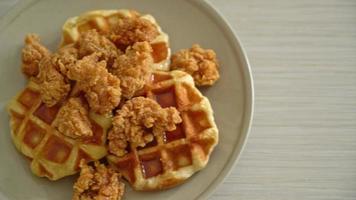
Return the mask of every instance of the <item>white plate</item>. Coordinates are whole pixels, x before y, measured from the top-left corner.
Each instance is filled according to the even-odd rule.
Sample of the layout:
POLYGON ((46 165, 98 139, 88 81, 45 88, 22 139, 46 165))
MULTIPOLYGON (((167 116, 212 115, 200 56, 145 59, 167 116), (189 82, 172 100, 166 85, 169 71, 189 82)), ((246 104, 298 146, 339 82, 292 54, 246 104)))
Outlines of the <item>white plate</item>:
POLYGON ((221 64, 221 79, 212 87, 202 91, 209 98, 213 107, 217 124, 220 131, 220 141, 212 155, 208 166, 188 180, 185 184, 169 190, 158 192, 136 192, 127 187, 126 199, 185 199, 206 199, 223 180, 233 166, 241 152, 247 137, 252 118, 253 106, 253 88, 250 68, 245 54, 235 34, 221 16, 207 3, 202 1, 162 0, 152 0, 148 1, 132 0, 121 1, 115 0, 30 0, 21 2, 4 17, 0 21, 0 39, 1 43, 0 54, 0 101, 1 105, 0 120, 2 130, 0 136, 0 199, 23 200, 38 200, 45 199, 62 200, 71 198, 73 178, 68 178, 55 182, 50 182, 43 178, 37 178, 31 174, 27 160, 17 152, 11 141, 7 114, 5 110, 5 104, 25 85, 25 80, 20 72, 20 51, 23 45, 23 39, 26 33, 33 32, 38 33, 46 45, 55 49, 60 40, 60 29, 65 20, 69 17, 77 15, 85 11, 96 9, 105 9, 128 8, 136 9, 144 13, 149 13, 156 17, 161 26, 170 37, 170 43, 174 53, 177 49, 190 47, 194 43, 199 43, 204 47, 211 48, 216 51, 221 64))

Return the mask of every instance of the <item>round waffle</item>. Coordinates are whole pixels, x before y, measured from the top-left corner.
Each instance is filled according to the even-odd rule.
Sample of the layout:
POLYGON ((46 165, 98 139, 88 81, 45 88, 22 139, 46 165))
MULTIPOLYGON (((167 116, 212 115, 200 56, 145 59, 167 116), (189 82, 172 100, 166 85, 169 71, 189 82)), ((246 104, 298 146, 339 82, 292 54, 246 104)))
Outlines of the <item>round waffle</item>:
MULTIPOLYGON (((91 29, 95 29, 99 31, 104 33, 110 31, 112 26, 113 27, 116 25, 120 19, 133 17, 137 15, 137 12, 129 10, 123 9, 118 10, 98 10, 87 12, 79 16, 73 17, 68 19, 63 26, 62 40, 61 45, 62 46, 78 41, 80 34, 91 29)), ((167 34, 163 32, 161 28, 157 23, 154 17, 150 15, 143 15, 139 17, 150 21, 152 23, 157 27, 159 34, 151 43, 152 48, 153 50, 152 54, 154 61, 153 68, 157 70, 161 70, 165 71, 169 70, 169 60, 171 52, 169 46, 169 39, 167 34)))
POLYGON ((183 122, 177 125, 177 129, 171 132, 167 132, 162 136, 157 136, 153 141, 142 148, 140 147, 136 148, 132 145, 127 149, 128 153, 121 157, 109 154, 107 157, 110 164, 120 172, 122 173, 135 190, 157 190, 172 187, 183 182, 193 174, 205 167, 208 162, 211 153, 218 141, 218 130, 214 121, 213 112, 208 99, 202 95, 194 85, 192 77, 186 73, 181 71, 173 71, 169 72, 156 72, 152 75, 152 79, 141 92, 139 96, 144 96, 152 99, 159 103, 163 108, 173 106, 179 111, 183 122))
POLYGON ((97 160, 108 154, 105 146, 107 129, 110 127, 110 121, 106 118, 93 113, 89 113, 92 126, 93 136, 79 139, 73 139, 64 136, 53 127, 52 123, 56 118, 58 112, 64 102, 48 108, 41 100, 38 86, 35 82, 30 81, 24 90, 17 95, 8 105, 8 111, 10 115, 10 119, 11 137, 17 149, 31 160, 31 169, 34 174, 41 177, 46 177, 53 181, 69 175, 75 174, 79 169, 80 160, 84 159, 88 162, 93 160, 97 160))

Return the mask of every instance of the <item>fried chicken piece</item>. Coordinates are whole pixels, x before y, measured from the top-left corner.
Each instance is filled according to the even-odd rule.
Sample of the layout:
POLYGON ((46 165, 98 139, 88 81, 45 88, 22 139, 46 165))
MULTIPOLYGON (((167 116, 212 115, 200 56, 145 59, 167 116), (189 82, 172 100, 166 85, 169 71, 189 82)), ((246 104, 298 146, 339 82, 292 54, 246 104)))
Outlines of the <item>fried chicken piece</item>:
POLYGON ((218 62, 216 58, 216 54, 213 50, 209 49, 205 49, 201 48, 198 44, 194 44, 191 49, 183 49, 174 54, 171 58, 171 69, 174 70, 176 69, 184 71, 192 75, 197 86, 205 86, 212 85, 219 79, 218 62))
POLYGON ((137 17, 134 17, 130 18, 126 18, 119 20, 118 24, 115 26, 109 35, 109 39, 113 41, 119 49, 124 50, 129 46, 130 46, 137 42, 141 42, 145 41, 150 42, 156 38, 159 34, 158 30, 155 24, 146 19, 137 17))
POLYGON ((61 133, 65 136, 75 139, 83 137, 88 137, 93 135, 89 118, 88 108, 83 103, 80 98, 70 98, 61 108, 58 113, 56 119, 53 123, 53 126, 61 133))
POLYGON ((60 101, 66 97, 70 90, 70 86, 71 85, 66 82, 66 78, 59 72, 56 69, 51 60, 51 57, 45 57, 40 61, 39 66, 39 72, 36 79, 38 82, 40 89, 41 98, 44 103, 48 106, 50 107, 56 104, 60 101))
POLYGON ((28 34, 25 39, 25 46, 22 50, 22 72, 28 77, 37 76, 39 72, 39 66, 38 66, 41 59, 50 55, 50 51, 40 43, 40 39, 38 35, 32 34, 28 34))
POLYGON ((97 160, 94 164, 94 167, 85 164, 84 160, 81 160, 80 166, 81 170, 80 175, 73 187, 74 191, 72 200, 121 200, 123 196, 125 188, 124 183, 120 181, 121 175, 110 168, 107 168, 104 164, 100 164, 97 160))
POLYGON ((118 156, 122 156, 127 153, 126 149, 129 142, 135 146, 144 147, 148 143, 152 141, 155 135, 162 135, 166 131, 172 131, 176 129, 176 124, 183 122, 178 111, 175 107, 163 108, 156 102, 148 98, 142 97, 137 97, 127 101, 117 113, 113 119, 113 127, 108 135, 109 145, 109 151, 118 156))
POLYGON ((152 72, 153 59, 151 54, 152 50, 151 45, 147 42, 138 42, 131 47, 127 48, 126 53, 122 55, 117 58, 110 72, 120 78, 121 82, 121 88, 123 96, 128 99, 132 97, 138 90, 142 89, 146 82, 149 78, 152 72))
POLYGON ((91 109, 96 112, 100 114, 107 114, 111 112, 114 108, 118 106, 121 96, 120 79, 108 72, 106 68, 106 61, 98 61, 101 54, 94 53, 94 54, 87 56, 82 59, 77 61, 75 65, 69 69, 68 74, 69 79, 77 81, 77 85, 81 90, 85 92, 85 97, 87 100, 91 109))
POLYGON ((65 76, 67 76, 68 70, 75 64, 79 57, 78 49, 73 45, 68 45, 61 48, 55 53, 53 54, 52 61, 54 64, 57 70, 63 74, 65 76))
POLYGON ((100 61, 101 60, 105 60, 107 63, 108 67, 112 66, 112 65, 114 61, 122 52, 118 49, 116 47, 114 43, 113 43, 108 39, 104 36, 99 34, 95 29, 93 29, 88 31, 81 35, 78 42, 79 52, 80 57, 83 57, 89 55, 93 53, 101 53, 100 61))

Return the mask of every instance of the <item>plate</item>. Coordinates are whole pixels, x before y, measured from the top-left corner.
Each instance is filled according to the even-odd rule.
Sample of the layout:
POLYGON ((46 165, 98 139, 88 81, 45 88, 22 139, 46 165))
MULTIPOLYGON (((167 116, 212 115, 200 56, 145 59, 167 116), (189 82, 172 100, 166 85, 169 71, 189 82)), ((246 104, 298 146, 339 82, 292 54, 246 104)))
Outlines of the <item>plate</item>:
POLYGON ((247 58, 237 37, 227 23, 215 9, 208 3, 203 1, 161 0, 152 0, 148 1, 132 0, 121 1, 115 0, 27 0, 21 2, 0 20, 0 89, 1 93, 0 100, 0 121, 2 129, 0 136, 0 199, 23 200, 38 200, 47 199, 56 200, 71 199, 72 191, 73 177, 66 178, 56 182, 51 182, 43 178, 38 178, 31 174, 27 160, 17 152, 11 141, 7 114, 5 108, 6 103, 25 86, 25 80, 20 71, 20 55, 24 37, 27 33, 34 32, 40 35, 44 44, 54 50, 59 43, 61 26, 68 17, 75 16, 85 11, 97 9, 108 9, 129 8, 138 10, 143 13, 148 13, 154 16, 165 32, 169 34, 172 51, 189 47, 194 43, 200 44, 204 47, 214 49, 218 56, 221 67, 221 79, 212 87, 201 90, 210 100, 215 113, 216 122, 220 133, 219 143, 212 155, 206 168, 189 179, 182 185, 168 190, 157 192, 135 192, 128 186, 124 199, 170 199, 206 199, 228 174, 241 153, 247 137, 251 123, 253 110, 253 87, 251 73, 247 58))

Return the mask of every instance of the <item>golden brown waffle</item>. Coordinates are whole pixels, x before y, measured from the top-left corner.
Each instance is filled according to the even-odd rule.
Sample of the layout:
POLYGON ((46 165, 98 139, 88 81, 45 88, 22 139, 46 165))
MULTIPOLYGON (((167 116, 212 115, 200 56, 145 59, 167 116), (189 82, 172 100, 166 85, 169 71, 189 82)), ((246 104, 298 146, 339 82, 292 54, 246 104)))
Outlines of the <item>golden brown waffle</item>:
MULTIPOLYGON (((120 19, 134 16, 138 13, 130 10, 121 9, 123 10, 98 10, 87 12, 79 16, 73 17, 68 19, 63 26, 62 40, 61 45, 62 46, 78 41, 80 34, 91 29, 95 29, 101 32, 108 32, 111 28, 115 26, 120 19)), ((169 60, 171 52, 169 46, 169 39, 167 34, 163 32, 159 25, 157 23, 153 16, 149 15, 143 15, 139 17, 146 19, 155 24, 160 34, 151 42, 151 44, 153 51, 152 55, 154 60, 153 68, 157 70, 162 70, 166 71, 169 70, 169 60)))
POLYGON ((41 177, 46 177, 52 180, 56 180, 65 176, 71 175, 75 173, 79 170, 79 165, 81 158, 87 161, 97 160, 105 156, 107 152, 105 145, 106 139, 106 133, 111 124, 108 119, 90 112, 90 118, 92 125, 93 136, 75 140, 64 136, 51 126, 62 104, 60 103, 52 107, 47 107, 41 100, 38 86, 35 82, 30 81, 24 90, 11 101, 8 106, 8 111, 10 115, 10 124, 12 140, 18 150, 31 160, 31 169, 34 174, 41 177))
POLYGON ((145 96, 154 100, 164 107, 172 106, 177 108, 180 112, 183 122, 177 126, 177 130, 170 132, 166 132, 162 137, 158 136, 150 143, 143 148, 136 148, 131 146, 127 149, 128 153, 122 157, 118 157, 114 155, 108 155, 108 162, 124 175, 124 176, 136 190, 157 190, 172 187, 181 183, 197 171, 205 167, 209 159, 211 153, 218 141, 218 130, 214 121, 212 109, 208 99, 201 94, 195 87, 192 77, 186 73, 181 71, 173 71, 171 72, 155 72, 152 77, 151 82, 146 85, 140 96, 145 96))

